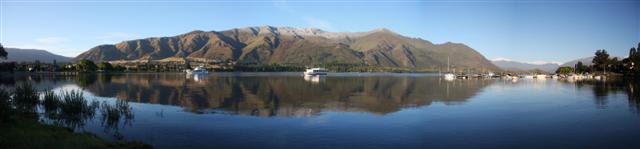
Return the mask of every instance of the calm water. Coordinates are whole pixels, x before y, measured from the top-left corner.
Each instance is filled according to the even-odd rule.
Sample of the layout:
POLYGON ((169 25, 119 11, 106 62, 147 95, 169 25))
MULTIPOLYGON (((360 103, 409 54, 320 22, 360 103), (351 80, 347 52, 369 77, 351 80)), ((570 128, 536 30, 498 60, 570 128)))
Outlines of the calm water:
POLYGON ((69 76, 16 76, 3 78, 3 87, 10 87, 25 81, 33 82, 40 90, 51 89, 56 91, 82 89, 89 100, 114 103, 118 100, 128 101, 134 115, 113 123, 105 123, 99 114, 82 122, 76 131, 88 131, 108 139, 140 140, 157 148, 391 148, 541 148, 545 147, 562 148, 640 148, 640 144, 637 140, 640 136, 640 84, 627 81, 570 81, 521 79, 517 81, 497 79, 485 80, 478 79, 446 81, 432 74, 389 74, 385 73, 369 74, 350 73, 334 74, 321 78, 303 78, 300 73, 215 73, 205 76, 187 76, 183 74, 125 74, 69 76))

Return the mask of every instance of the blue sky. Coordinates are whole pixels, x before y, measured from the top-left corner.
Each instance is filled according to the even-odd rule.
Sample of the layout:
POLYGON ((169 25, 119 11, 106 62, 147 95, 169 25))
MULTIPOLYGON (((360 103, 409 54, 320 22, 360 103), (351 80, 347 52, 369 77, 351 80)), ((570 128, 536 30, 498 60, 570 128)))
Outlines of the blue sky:
POLYGON ((301 1, 268 1, 246 0, 232 1, 170 0, 160 1, 138 0, 120 0, 116 1, 96 0, 81 1, 69 0, 0 0, 0 41, 5 47, 34 48, 45 49, 55 53, 67 56, 74 56, 99 44, 111 44, 126 40, 150 37, 172 36, 195 30, 216 31, 239 27, 270 25, 275 26, 308 27, 320 28, 329 31, 366 31, 383 27, 410 37, 417 37, 437 43, 453 42, 466 44, 482 53, 489 59, 503 58, 529 62, 562 62, 592 55, 598 49, 605 49, 614 55, 625 56, 630 48, 640 43, 640 0, 559 0, 537 0, 509 1, 505 0, 423 1, 412 0, 396 1, 383 0, 375 1, 364 0, 354 1, 321 0, 301 1))

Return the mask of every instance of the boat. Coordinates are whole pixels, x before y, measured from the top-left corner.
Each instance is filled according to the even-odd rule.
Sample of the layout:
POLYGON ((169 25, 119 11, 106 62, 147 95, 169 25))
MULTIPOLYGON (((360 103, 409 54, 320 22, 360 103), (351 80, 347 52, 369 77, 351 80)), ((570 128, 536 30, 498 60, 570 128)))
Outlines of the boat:
POLYGON ((453 73, 451 73, 450 68, 449 61, 449 57, 447 57, 447 74, 446 72, 443 76, 445 80, 455 80, 457 76, 453 73))
POLYGON ((306 72, 305 70, 304 75, 326 75, 328 71, 326 70, 328 69, 323 68, 315 67, 317 68, 312 68, 306 69, 306 72))
POLYGON ((188 74, 208 74, 208 70, 203 67, 197 67, 192 70, 186 70, 185 72, 188 74))
POLYGON ((456 75, 452 73, 447 73, 443 75, 445 80, 452 80, 456 79, 456 75))

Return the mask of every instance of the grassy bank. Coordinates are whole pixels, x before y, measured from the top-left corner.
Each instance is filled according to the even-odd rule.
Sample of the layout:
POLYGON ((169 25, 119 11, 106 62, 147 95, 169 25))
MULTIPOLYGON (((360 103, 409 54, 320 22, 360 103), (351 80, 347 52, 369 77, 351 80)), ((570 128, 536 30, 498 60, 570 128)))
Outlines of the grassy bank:
POLYGON ((102 123, 108 126, 117 125, 121 119, 131 119, 130 108, 127 103, 123 103, 117 102, 116 106, 104 103, 100 107, 96 101, 91 103, 86 100, 80 91, 66 91, 56 94, 51 91, 43 91, 44 96, 28 83, 16 86, 16 88, 10 91, 0 88, 0 148, 60 148, 64 149, 75 148, 152 148, 151 146, 140 142, 114 141, 110 141, 104 140, 90 133, 75 133, 73 129, 83 127, 87 121, 93 118, 96 114, 97 109, 116 109, 114 110, 104 110, 100 114, 105 118, 102 123))
POLYGON ((87 133, 74 133, 71 129, 63 127, 42 124, 36 120, 25 118, 16 118, 13 122, 0 124, 0 148, 36 148, 59 149, 80 149, 89 148, 98 149, 121 148, 152 148, 148 145, 140 142, 110 141, 106 141, 95 136, 95 135, 87 133))

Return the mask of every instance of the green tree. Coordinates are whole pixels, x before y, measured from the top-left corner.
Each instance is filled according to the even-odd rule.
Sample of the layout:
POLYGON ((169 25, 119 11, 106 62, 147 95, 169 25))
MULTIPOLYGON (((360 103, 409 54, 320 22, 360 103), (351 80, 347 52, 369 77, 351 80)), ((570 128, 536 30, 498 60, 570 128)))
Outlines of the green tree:
POLYGON ((98 66, 99 69, 106 72, 111 71, 115 70, 114 69, 114 67, 108 62, 101 62, 98 66))
POLYGON ((556 71, 555 73, 560 74, 567 74, 572 73, 574 72, 574 68, 570 67, 559 67, 556 71))
POLYGON ((7 53, 1 43, 0 45, 0 58, 5 59, 7 59, 8 53, 7 53))
POLYGON ((589 67, 585 65, 580 61, 575 65, 575 72, 577 73, 581 73, 590 72, 590 71, 589 67))
POLYGON ((593 66, 596 71, 600 71, 600 70, 604 71, 607 66, 611 64, 610 62, 611 62, 609 58, 610 55, 604 49, 600 49, 595 52, 595 56, 592 60, 593 66))
POLYGON ((97 67, 94 62, 89 60, 83 59, 78 62, 76 67, 77 69, 77 71, 86 72, 91 72, 96 70, 97 68, 97 67))

